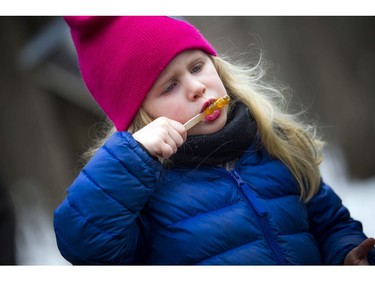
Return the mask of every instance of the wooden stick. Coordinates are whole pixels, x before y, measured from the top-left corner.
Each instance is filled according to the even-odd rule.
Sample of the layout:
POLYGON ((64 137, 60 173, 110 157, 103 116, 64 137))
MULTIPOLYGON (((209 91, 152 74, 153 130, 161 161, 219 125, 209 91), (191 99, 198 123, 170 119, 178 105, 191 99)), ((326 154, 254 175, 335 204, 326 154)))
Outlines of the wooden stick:
POLYGON ((205 115, 203 114, 205 113, 199 113, 184 124, 185 129, 188 130, 190 129, 201 121, 202 121, 205 115))

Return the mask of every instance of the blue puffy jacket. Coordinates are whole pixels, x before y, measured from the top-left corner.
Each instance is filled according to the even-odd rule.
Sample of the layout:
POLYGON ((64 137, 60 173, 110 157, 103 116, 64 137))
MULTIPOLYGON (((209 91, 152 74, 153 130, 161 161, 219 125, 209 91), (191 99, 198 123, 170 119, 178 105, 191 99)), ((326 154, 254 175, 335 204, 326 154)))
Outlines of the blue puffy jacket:
MULTIPOLYGON (((280 161, 273 159, 263 150, 256 150, 250 147, 237 163, 235 169, 231 171, 216 167, 201 167, 197 169, 163 169, 160 163, 143 150, 128 132, 118 132, 111 136, 84 168, 68 190, 66 198, 55 211, 54 224, 59 250, 66 259, 74 264, 214 264, 245 265, 304 264, 342 264, 347 253, 365 239, 360 222, 353 220, 339 198, 330 187, 322 182, 319 193, 307 204, 301 202, 297 186, 290 172, 280 161)), ((375 255, 373 250, 369 260, 373 263, 375 255)))

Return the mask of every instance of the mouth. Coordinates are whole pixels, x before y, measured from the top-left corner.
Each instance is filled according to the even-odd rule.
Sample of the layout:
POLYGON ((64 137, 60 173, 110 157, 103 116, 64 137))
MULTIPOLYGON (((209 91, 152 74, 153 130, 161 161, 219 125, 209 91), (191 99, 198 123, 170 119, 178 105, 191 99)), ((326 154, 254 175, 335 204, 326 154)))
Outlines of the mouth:
POLYGON ((210 99, 204 103, 202 107, 200 112, 198 113, 201 113, 212 104, 216 102, 215 101, 218 99, 210 99))
MULTIPOLYGON (((208 122, 210 123, 214 121, 219 118, 221 114, 221 110, 219 109, 215 109, 215 110, 204 117, 203 122, 208 122)), ((202 105, 201 113, 205 111, 208 107, 215 103, 219 98, 218 99, 212 98, 214 99, 210 99, 204 103, 203 107, 202 105)))

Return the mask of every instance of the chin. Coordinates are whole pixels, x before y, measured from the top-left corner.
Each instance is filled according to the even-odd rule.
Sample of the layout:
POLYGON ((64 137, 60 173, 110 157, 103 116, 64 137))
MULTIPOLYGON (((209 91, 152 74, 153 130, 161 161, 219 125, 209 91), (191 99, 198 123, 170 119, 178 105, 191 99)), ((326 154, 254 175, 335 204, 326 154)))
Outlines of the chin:
POLYGON ((224 127, 226 123, 226 115, 225 118, 220 118, 216 120, 213 122, 202 122, 197 125, 188 131, 188 135, 199 135, 216 133, 224 127))

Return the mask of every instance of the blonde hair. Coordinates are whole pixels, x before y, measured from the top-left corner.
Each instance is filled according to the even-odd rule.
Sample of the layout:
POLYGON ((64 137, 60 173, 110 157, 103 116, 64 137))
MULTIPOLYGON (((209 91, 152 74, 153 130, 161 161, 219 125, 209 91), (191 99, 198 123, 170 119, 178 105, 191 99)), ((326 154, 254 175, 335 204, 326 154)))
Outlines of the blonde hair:
MULTIPOLYGON (((299 114, 292 114, 287 112, 288 105, 284 91, 264 81, 265 73, 265 69, 264 60, 261 56, 258 62, 253 67, 249 67, 245 64, 239 61, 232 64, 228 58, 210 57, 229 95, 235 100, 242 101, 249 109, 257 123, 257 127, 262 144, 271 156, 280 160, 289 168, 299 185, 301 198, 306 202, 317 192, 320 182, 320 174, 319 165, 322 160, 322 152, 323 143, 316 136, 316 129, 312 126, 305 124, 298 118, 299 114)), ((141 108, 128 129, 129 133, 133 133, 145 126, 152 121, 143 108, 141 108)), ((89 150, 86 154, 86 158, 90 158, 96 151, 99 147, 103 145, 107 138, 117 130, 113 126, 108 131, 105 137, 97 142, 96 146, 89 150)))
POLYGON ((254 67, 248 67, 240 62, 234 64, 222 58, 213 57, 212 60, 230 96, 244 103, 249 109, 257 123, 257 127, 262 144, 271 156, 280 160, 289 168, 299 185, 301 197, 306 203, 316 193, 319 188, 320 182, 320 172, 319 165, 323 159, 322 154, 323 142, 316 137, 316 127, 304 123, 299 118, 300 114, 294 114, 288 113, 288 104, 284 91, 262 80, 265 76, 265 68, 264 60, 261 55, 259 60, 254 67))

